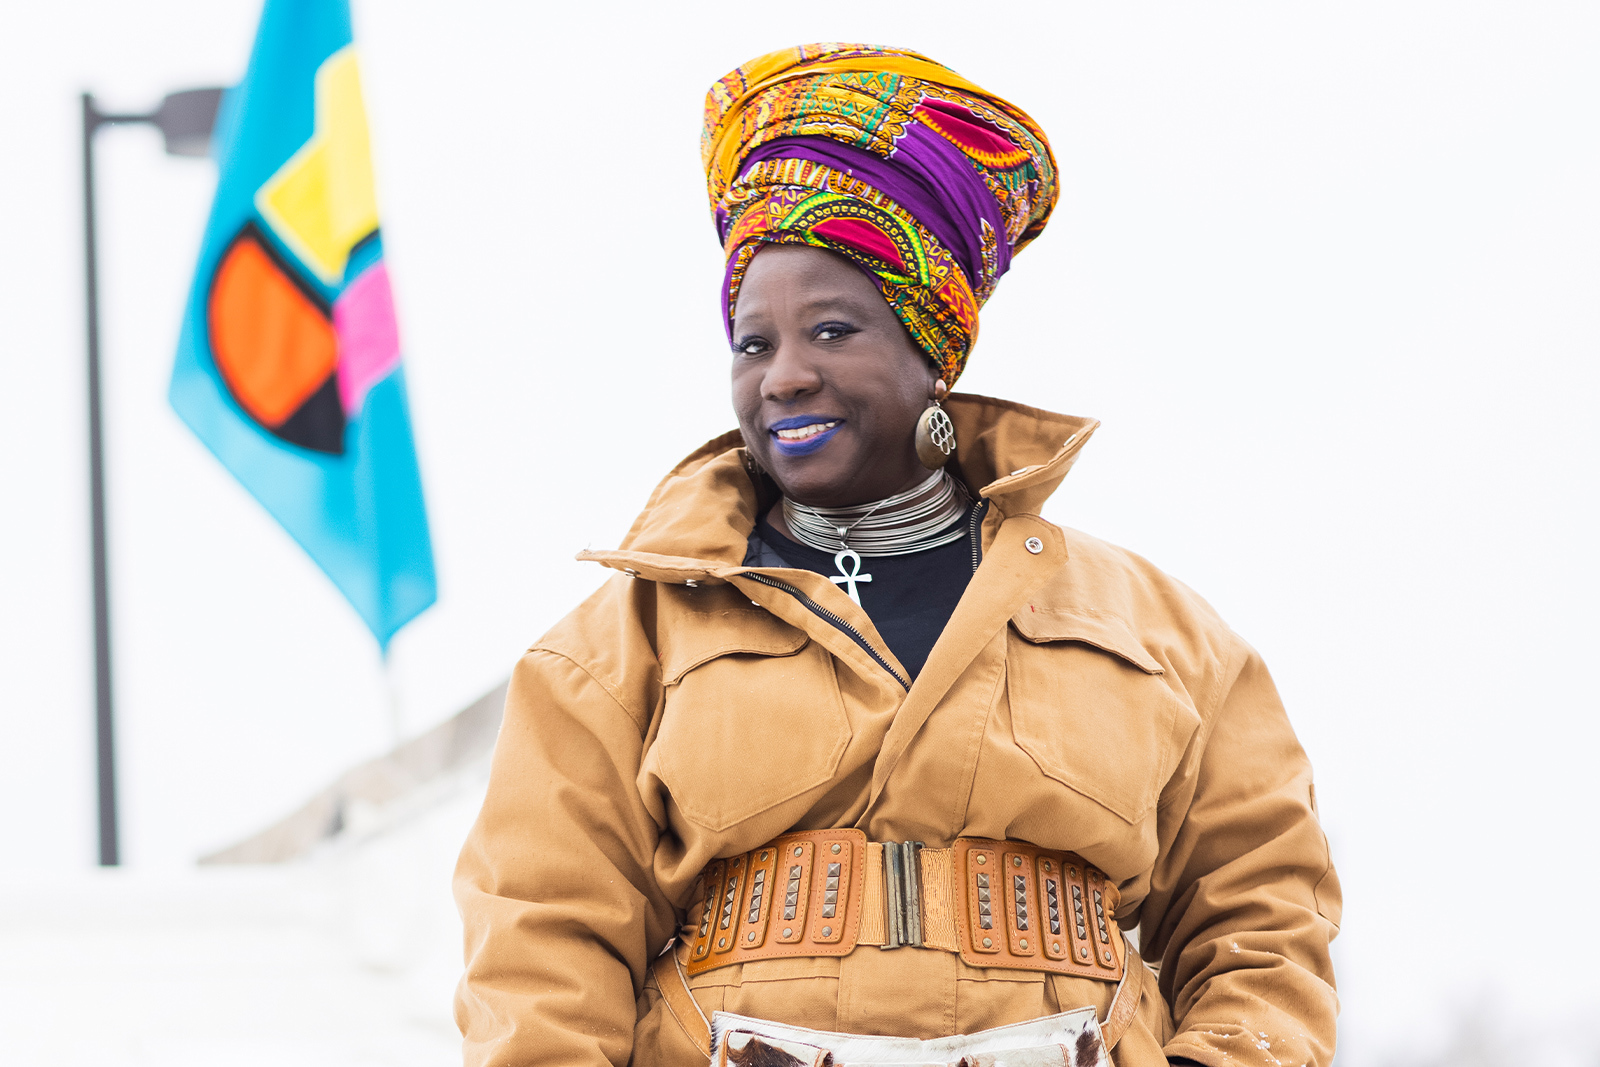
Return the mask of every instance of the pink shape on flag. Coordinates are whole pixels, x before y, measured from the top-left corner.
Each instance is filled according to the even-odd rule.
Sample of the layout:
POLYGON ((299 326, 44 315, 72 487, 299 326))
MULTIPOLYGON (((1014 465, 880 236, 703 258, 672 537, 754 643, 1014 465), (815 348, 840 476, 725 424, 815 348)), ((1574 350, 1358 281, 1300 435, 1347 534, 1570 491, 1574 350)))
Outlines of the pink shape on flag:
POLYGON ((379 261, 347 286, 333 306, 333 323, 338 342, 338 390, 346 416, 352 418, 358 413, 369 390, 396 368, 401 359, 392 294, 385 265, 379 261))

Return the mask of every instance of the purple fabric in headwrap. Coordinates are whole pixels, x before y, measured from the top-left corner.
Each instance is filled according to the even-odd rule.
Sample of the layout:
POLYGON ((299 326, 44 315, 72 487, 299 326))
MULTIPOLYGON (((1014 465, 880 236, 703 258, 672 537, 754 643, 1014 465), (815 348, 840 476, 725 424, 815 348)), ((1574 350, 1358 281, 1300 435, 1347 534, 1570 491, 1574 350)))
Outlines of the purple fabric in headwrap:
MULTIPOLYGON (((920 123, 911 123, 889 158, 842 143, 815 137, 781 137, 758 147, 745 158, 745 170, 762 161, 791 158, 810 160, 864 180, 897 202, 920 221, 955 257, 969 279, 985 279, 980 219, 986 220, 996 233, 1005 231, 999 206, 974 166, 959 149, 920 123)), ((1012 250, 1008 242, 990 243, 998 259, 993 270, 994 282, 1009 269, 1012 250)), ((980 301, 987 298, 988 292, 980 289, 975 293, 980 301)), ((719 218, 719 226, 725 229, 725 219, 719 218)))

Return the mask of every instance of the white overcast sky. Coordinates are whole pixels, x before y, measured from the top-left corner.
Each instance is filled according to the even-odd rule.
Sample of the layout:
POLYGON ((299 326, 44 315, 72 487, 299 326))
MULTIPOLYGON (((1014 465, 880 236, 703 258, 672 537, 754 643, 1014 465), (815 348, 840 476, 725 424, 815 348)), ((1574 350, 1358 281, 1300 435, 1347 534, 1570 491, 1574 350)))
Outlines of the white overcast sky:
MULTIPOLYGON (((275 819, 347 766, 391 744, 390 692, 407 735, 439 721, 503 678, 519 653, 602 578, 571 555, 617 541, 658 476, 683 453, 732 425, 715 297, 721 262, 703 200, 697 137, 705 85, 745 58, 799 40, 868 40, 920 49, 1030 110, 1053 139, 1064 196, 1046 235, 1022 255, 990 304, 963 389, 1105 420, 1047 515, 1136 550, 1199 590, 1266 656, 1318 771, 1318 798, 1347 889, 1346 929, 1337 947, 1348 1049, 1372 1048, 1490 1002, 1542 1018, 1600 1012, 1594 819, 1597 474, 1600 451, 1600 7, 1536 2, 652 4, 357 0, 356 18, 386 237, 438 560, 441 601, 397 637, 387 679, 368 634, 325 579, 181 425, 164 401, 177 326, 214 180, 210 162, 166 159, 150 130, 110 130, 99 139, 103 309, 117 699, 126 857, 135 868, 178 867, 275 819)), ((257 0, 61 0, 0 11, 0 559, 0 866, 44 878, 75 878, 95 857, 77 92, 90 87, 111 107, 148 108, 168 89, 232 82, 244 70, 257 0)))

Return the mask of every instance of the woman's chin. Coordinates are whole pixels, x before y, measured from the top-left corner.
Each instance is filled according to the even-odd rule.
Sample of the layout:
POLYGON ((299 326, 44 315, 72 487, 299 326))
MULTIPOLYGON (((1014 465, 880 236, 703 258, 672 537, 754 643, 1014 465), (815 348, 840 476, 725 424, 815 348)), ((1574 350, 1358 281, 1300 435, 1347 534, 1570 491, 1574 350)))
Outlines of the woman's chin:
POLYGON ((807 464, 791 460, 787 462, 780 460, 778 464, 779 469, 768 468, 784 496, 798 503, 814 506, 829 506, 842 488, 824 472, 814 469, 807 469, 807 464))
POLYGON ((898 491, 898 487, 886 487, 878 483, 881 479, 869 475, 863 478, 861 470, 843 471, 830 465, 831 469, 795 463, 784 469, 780 460, 780 470, 769 469, 784 496, 797 503, 814 507, 840 507, 853 506, 880 499, 898 491))
POLYGON ((778 486, 783 495, 794 501, 815 506, 830 506, 834 499, 847 492, 849 483, 848 464, 839 463, 840 456, 828 454, 833 450, 825 449, 820 452, 807 455, 785 455, 775 449, 763 464, 778 486))

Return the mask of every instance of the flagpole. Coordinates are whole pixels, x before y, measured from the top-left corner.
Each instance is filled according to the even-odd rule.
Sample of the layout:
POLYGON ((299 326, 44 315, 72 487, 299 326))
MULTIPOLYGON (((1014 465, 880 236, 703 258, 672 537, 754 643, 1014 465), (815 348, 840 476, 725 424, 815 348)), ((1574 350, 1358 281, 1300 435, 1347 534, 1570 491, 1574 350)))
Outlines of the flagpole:
POLYGON ((114 745, 102 411, 93 153, 94 134, 103 120, 90 93, 82 93, 82 152, 84 207, 88 413, 96 706, 95 717, 99 862, 101 866, 118 866, 120 861, 114 745))
POLYGON ((391 748, 397 748, 403 740, 402 721, 402 713, 398 681, 394 671, 392 659, 386 650, 381 659, 391 738, 391 748))

